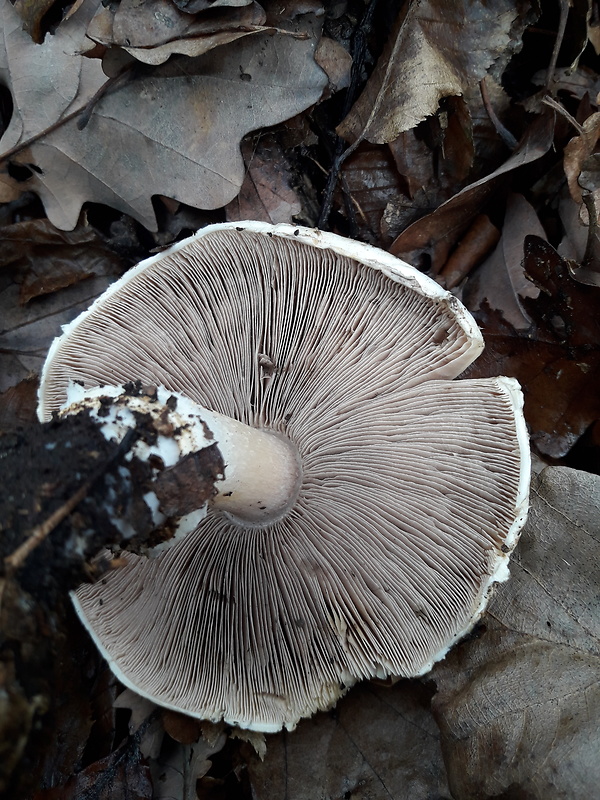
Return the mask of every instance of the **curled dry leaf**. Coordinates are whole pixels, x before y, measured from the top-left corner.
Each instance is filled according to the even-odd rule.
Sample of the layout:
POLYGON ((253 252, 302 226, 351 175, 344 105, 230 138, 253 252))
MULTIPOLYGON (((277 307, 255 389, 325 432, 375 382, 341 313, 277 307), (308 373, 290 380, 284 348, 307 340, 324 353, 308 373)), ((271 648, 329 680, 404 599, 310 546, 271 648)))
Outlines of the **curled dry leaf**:
POLYGON ((479 309, 485 301, 493 309, 500 311, 508 322, 517 330, 527 330, 532 322, 523 305, 522 299, 526 297, 535 298, 539 296, 540 290, 526 276, 523 269, 524 245, 526 235, 534 235, 545 239, 545 232, 533 208, 522 195, 510 195, 508 201, 507 210, 500 242, 496 248, 481 266, 467 286, 463 298, 470 310, 479 309))
POLYGON ((499 587, 482 622, 485 630, 479 638, 461 645, 434 668, 433 676, 439 689, 432 703, 440 728, 452 796, 458 800, 482 800, 493 797, 525 797, 536 800, 596 797, 600 776, 599 746, 600 714, 600 631, 597 587, 600 581, 600 546, 597 523, 600 512, 600 477, 588 473, 549 467, 533 480, 531 510, 511 565, 511 580, 499 587))
POLYGON ((477 83, 494 63, 497 70, 506 63, 520 42, 517 28, 526 24, 526 14, 519 15, 513 0, 494 0, 484 3, 474 3, 469 0, 426 0, 406 4, 388 43, 364 91, 346 118, 338 128, 339 135, 349 140, 363 137, 374 143, 392 142, 402 132, 408 130, 436 111, 440 98, 453 95, 461 95, 469 84, 477 83))
POLYGON ((263 8, 255 1, 238 8, 223 7, 195 18, 179 9, 169 0, 123 0, 117 7, 100 7, 87 29, 87 36, 94 41, 109 47, 115 46, 120 47, 139 61, 156 66, 167 61, 172 54, 180 54, 192 57, 201 55, 218 46, 232 42, 242 37, 269 29, 263 25, 266 18, 263 8))
POLYGON ((253 0, 173 0, 174 4, 180 9, 189 14, 194 14, 202 11, 220 7, 242 7, 250 4, 253 0))
POLYGON ((433 270, 438 273, 443 267, 451 249, 475 217, 498 189, 503 177, 513 170, 538 159, 546 153, 552 145, 554 132, 554 113, 547 113, 535 119, 526 131, 518 147, 508 160, 492 173, 466 187, 426 216, 416 221, 398 236, 389 249, 393 254, 415 264, 422 264, 424 255, 429 257, 433 270))
POLYGON ((571 196, 575 202, 580 204, 583 202, 581 186, 579 180, 586 159, 594 152, 600 133, 600 112, 595 112, 584 121, 582 132, 567 143, 564 150, 564 168, 571 196))
POLYGON ((10 267, 12 278, 20 285, 19 304, 25 304, 34 298, 49 294, 93 276, 119 276, 127 265, 109 248, 89 226, 82 225, 70 232, 60 231, 53 227, 46 218, 21 222, 0 228, 0 269, 10 267))
POLYGON ((532 331, 518 331, 498 313, 484 307, 476 315, 484 333, 487 347, 476 363, 465 373, 470 377, 482 377, 500 372, 516 377, 521 383, 525 398, 524 409, 532 440, 540 452, 553 458, 562 458, 590 425, 600 418, 600 395, 597 390, 600 374, 600 324, 597 313, 599 288, 581 284, 573 277, 568 263, 544 240, 534 236, 525 238, 524 261, 525 272, 541 290, 539 297, 525 299, 524 304, 534 323, 532 331))
POLYGON ((246 176, 240 191, 236 198, 225 208, 227 221, 254 219, 272 223, 293 223, 293 216, 301 213, 302 207, 299 197, 291 185, 292 177, 289 163, 283 150, 273 136, 267 135, 259 140, 255 145, 253 141, 245 140, 242 144, 242 153, 247 169, 246 176))
MULTIPOLYGON (((31 177, 20 186, 40 194, 51 222, 66 231, 74 228, 83 201, 103 202, 134 217, 151 230, 157 228, 151 195, 163 194, 190 205, 206 209, 222 207, 238 194, 245 173, 238 143, 248 131, 275 124, 302 111, 318 100, 328 79, 313 59, 318 36, 318 22, 309 14, 290 23, 290 29, 308 38, 263 33, 226 45, 197 58, 172 57, 169 62, 107 94, 96 105, 87 126, 79 131, 74 118, 52 131, 14 158, 18 162, 35 165, 31 177)), ((15 110, 8 141, 2 140, 3 151, 45 130, 50 122, 73 110, 79 81, 59 110, 54 99, 49 109, 39 88, 56 81, 62 87, 62 74, 84 73, 80 62, 89 61, 76 54, 60 56, 59 64, 45 58, 44 46, 33 45, 21 28, 12 6, 5 0, 4 17, 12 23, 5 31, 6 57, 15 110), (22 76, 36 91, 37 102, 19 89, 22 76), (40 69, 33 72, 29 66, 34 48, 41 53, 40 69), (27 116, 27 125, 17 123, 27 116)), ((68 21, 76 23, 79 11, 68 21)))
POLYGON ((307 800, 348 797, 375 800, 426 800, 430 798, 450 799, 439 740, 439 733, 429 711, 429 692, 416 682, 403 681, 390 688, 369 684, 360 685, 339 703, 334 714, 319 714, 310 720, 303 720, 292 734, 285 732, 269 737, 264 762, 248 748, 244 748, 253 798, 261 800, 284 797, 288 800, 307 800))

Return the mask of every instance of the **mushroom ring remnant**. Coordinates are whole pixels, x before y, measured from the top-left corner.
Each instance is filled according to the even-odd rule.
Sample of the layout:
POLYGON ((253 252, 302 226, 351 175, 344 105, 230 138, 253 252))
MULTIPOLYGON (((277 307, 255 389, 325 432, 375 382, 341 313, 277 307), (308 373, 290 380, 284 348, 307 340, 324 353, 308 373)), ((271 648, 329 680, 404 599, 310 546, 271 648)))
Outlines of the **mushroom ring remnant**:
POLYGON ((75 598, 78 613, 117 676, 131 689, 161 705, 200 718, 267 732, 293 728, 301 718, 330 707, 358 679, 422 675, 471 628, 483 611, 493 583, 508 578, 507 562, 526 516, 529 479, 529 450, 519 385, 510 378, 454 380, 480 353, 484 345, 477 324, 459 301, 421 273, 376 248, 310 229, 245 222, 210 226, 132 269, 68 327, 52 345, 41 380, 39 415, 44 420, 64 404, 70 380, 92 387, 136 380, 181 394, 225 421, 217 439, 227 440, 225 478, 252 473, 253 434, 280 444, 281 458, 262 453, 249 513, 226 504, 237 491, 220 492, 199 526, 155 558, 125 554, 126 564, 98 584, 80 587, 75 598), (288 487, 271 507, 269 494, 280 485, 288 487))

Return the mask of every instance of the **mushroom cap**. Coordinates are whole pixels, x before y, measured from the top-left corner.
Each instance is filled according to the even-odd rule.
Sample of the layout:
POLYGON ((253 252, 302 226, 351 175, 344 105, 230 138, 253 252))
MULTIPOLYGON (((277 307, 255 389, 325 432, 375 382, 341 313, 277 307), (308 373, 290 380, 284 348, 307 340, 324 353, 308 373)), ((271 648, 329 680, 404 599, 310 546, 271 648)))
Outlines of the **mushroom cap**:
POLYGON ((287 436, 299 452, 303 474, 297 498, 285 517, 267 525, 244 524, 213 508, 195 531, 154 560, 127 554, 127 564, 98 584, 80 587, 75 598, 78 611, 114 672, 126 685, 161 705, 201 718, 268 732, 295 726, 300 718, 331 706, 357 679, 421 675, 473 626, 485 607, 492 583, 508 577, 507 561, 526 517, 529 480, 529 450, 519 385, 510 378, 453 381, 484 348, 477 324, 459 301, 421 273, 376 248, 316 230, 254 222, 213 225, 132 269, 76 320, 52 346, 42 377, 39 414, 45 420, 64 402, 70 379, 89 386, 139 380, 181 393, 204 406, 248 424, 287 436))

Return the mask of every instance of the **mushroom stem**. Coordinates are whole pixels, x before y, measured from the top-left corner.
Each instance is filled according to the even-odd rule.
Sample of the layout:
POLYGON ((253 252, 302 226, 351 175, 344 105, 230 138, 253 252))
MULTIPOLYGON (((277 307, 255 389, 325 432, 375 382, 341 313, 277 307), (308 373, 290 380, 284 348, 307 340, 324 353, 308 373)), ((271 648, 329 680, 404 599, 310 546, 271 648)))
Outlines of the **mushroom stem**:
MULTIPOLYGON (((299 457, 293 443, 276 433, 257 429, 205 408, 184 396, 161 387, 143 390, 138 386, 115 387, 107 386, 86 390, 72 383, 61 414, 74 414, 85 410, 94 411, 105 438, 121 441, 129 429, 136 427, 136 415, 151 414, 160 433, 155 443, 138 442, 133 450, 138 457, 159 460, 164 468, 174 467, 184 458, 212 445, 216 445, 225 466, 223 474, 215 484, 215 493, 209 504, 225 512, 241 525, 270 523, 284 515, 296 498, 301 476, 299 457)), ((195 505, 193 496, 182 497, 178 495, 177 500, 185 517, 178 536, 196 527, 196 514, 191 513, 206 506, 204 500, 195 505)), ((159 494, 155 512, 165 518, 175 516, 178 512, 171 507, 167 512, 159 494)))
POLYGON ((228 417, 197 406, 198 412, 214 436, 225 465, 225 479, 216 484, 217 493, 211 503, 242 524, 270 523, 284 515, 296 498, 301 476, 300 460, 295 446, 287 439, 274 432, 257 429, 228 417))

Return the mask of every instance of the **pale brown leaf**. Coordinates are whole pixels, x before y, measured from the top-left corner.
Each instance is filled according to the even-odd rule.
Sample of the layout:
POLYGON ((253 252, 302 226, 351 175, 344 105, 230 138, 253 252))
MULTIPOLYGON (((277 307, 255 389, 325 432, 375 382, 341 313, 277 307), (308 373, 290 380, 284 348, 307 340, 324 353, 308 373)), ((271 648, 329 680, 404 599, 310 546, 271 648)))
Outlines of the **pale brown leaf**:
POLYGON ((523 268, 525 236, 534 235, 546 239, 545 232, 534 209, 523 196, 514 194, 508 197, 507 209, 500 241, 496 248, 481 266, 469 283, 464 299, 470 309, 479 309, 485 301, 493 309, 500 310, 505 319, 517 330, 527 330, 533 321, 525 309, 522 301, 524 297, 535 298, 539 296, 540 290, 525 275, 523 268))
MULTIPOLYGON (((71 120, 17 156, 19 161, 35 165, 31 178, 20 185, 41 195, 50 221, 61 229, 73 229, 83 201, 103 202, 133 216, 148 228, 156 229, 152 194, 163 194, 190 205, 206 209, 222 207, 238 193, 245 173, 238 143, 246 133, 260 127, 275 124, 300 112, 319 98, 327 80, 313 58, 318 36, 318 22, 308 14, 290 24, 294 31, 308 35, 306 39, 279 34, 256 34, 197 58, 172 57, 168 63, 103 96, 83 131, 71 120)), ((43 131, 49 122, 55 121, 55 108, 47 112, 42 96, 33 104, 27 99, 29 135, 43 131)), ((43 51, 45 46, 33 45, 15 24, 12 29, 11 47, 20 42, 20 53, 10 70, 24 70, 31 47, 43 51)), ((23 140, 22 130, 15 136, 15 125, 11 125, 11 146, 23 140)), ((19 112, 25 100, 16 91, 15 104, 19 112)), ((11 6, 6 2, 5 13, 11 19, 11 6)), ((43 68, 54 79, 51 65, 43 68)), ((71 55, 73 61, 82 61, 81 56, 71 55)), ((13 84, 19 75, 10 73, 13 84)))
POLYGON ((570 193, 573 200, 579 204, 583 203, 582 190, 579 181, 580 176, 585 160, 593 153, 600 134, 600 112, 596 112, 587 118, 584 123, 582 132, 567 143, 564 150, 564 168, 568 183, 570 193))
POLYGON ((438 273, 446 262, 449 252, 473 219, 478 214, 498 189, 504 176, 514 170, 543 156, 552 145, 554 133, 554 116, 547 114, 534 120, 526 131, 514 153, 499 167, 490 174, 467 186, 437 208, 433 212, 411 224, 393 243, 390 249, 392 253, 416 265, 421 264, 424 255, 429 256, 433 270, 438 273))
POLYGON ((151 767, 154 787, 153 800, 197 800, 196 787, 197 781, 205 775, 210 768, 211 764, 210 757, 221 750, 227 739, 226 734, 222 733, 215 745, 210 745, 201 737, 199 742, 189 745, 175 744, 169 752, 165 752, 164 747, 159 759, 151 762, 151 767))
POLYGON ((600 477, 566 468, 547 468, 533 481, 532 508, 518 548, 511 561, 511 581, 499 587, 485 617, 479 638, 456 648, 446 660, 437 664, 432 675, 439 687, 433 706, 439 723, 450 784, 455 800, 482 800, 493 797, 526 797, 531 800, 595 797, 600 779, 599 741, 600 719, 600 620, 597 587, 600 580, 600 551, 597 520, 600 514, 600 477))
POLYGON ((285 732, 269 737, 264 761, 249 750, 245 751, 254 800, 271 800, 284 797, 288 800, 314 800, 318 798, 351 798, 356 800, 422 800, 450 798, 436 727, 430 714, 428 692, 416 682, 404 681, 390 688, 367 684, 356 687, 348 696, 338 703, 334 714, 321 713, 308 720, 303 720, 293 733, 285 732))
POLYGON ((263 24, 266 18, 263 8, 256 2, 251 2, 239 8, 219 8, 209 14, 195 17, 179 9, 169 0, 123 0, 117 7, 101 7, 87 29, 87 35, 94 41, 107 46, 118 46, 141 62, 154 65, 163 64, 172 54, 182 54, 192 57, 201 55, 216 47, 258 32, 268 30, 263 24))
MULTIPOLYGON (((475 3, 468 0, 426 0, 407 3, 388 44, 362 95, 338 129, 339 135, 352 141, 361 136, 376 144, 393 141, 402 132, 411 128, 436 111, 440 98, 462 94, 468 85, 478 82, 493 64, 506 63, 517 43, 514 27, 517 16, 513 0, 495 0, 485 3, 475 3)), ((520 25, 525 23, 525 16, 519 19, 520 25)))
POLYGON ((225 208, 227 221, 254 219, 273 223, 293 223, 295 215, 300 214, 302 208, 298 195, 292 186, 292 177, 289 163, 283 150, 272 136, 267 135, 256 142, 246 140, 242 145, 242 153, 247 169, 246 176, 240 191, 236 198, 225 208))

